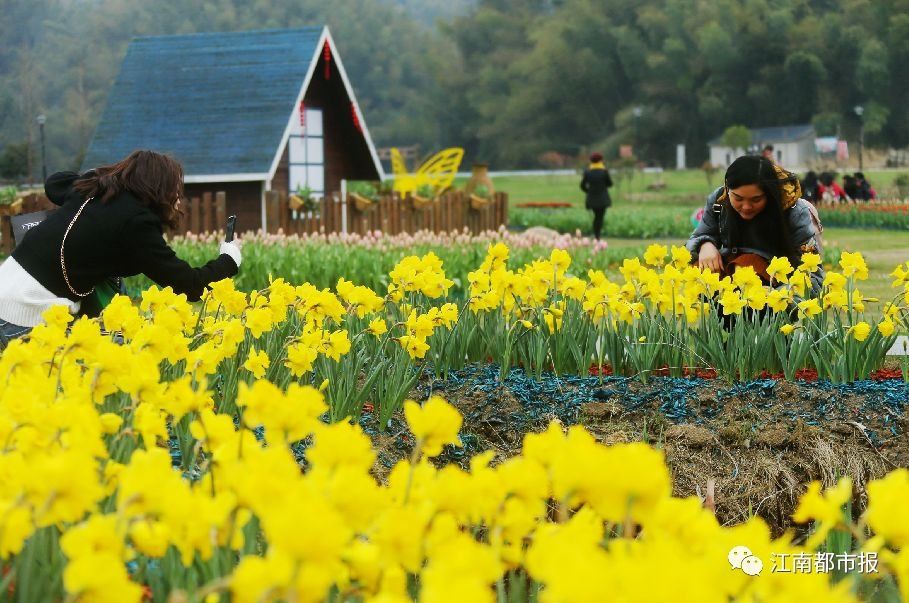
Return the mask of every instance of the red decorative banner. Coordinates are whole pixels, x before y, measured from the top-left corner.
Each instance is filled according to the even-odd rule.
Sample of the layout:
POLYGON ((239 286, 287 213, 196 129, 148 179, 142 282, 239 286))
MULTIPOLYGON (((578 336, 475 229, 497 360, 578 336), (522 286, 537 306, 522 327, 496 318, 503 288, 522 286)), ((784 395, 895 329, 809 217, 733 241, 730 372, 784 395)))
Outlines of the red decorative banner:
POLYGON ((300 124, 301 128, 305 131, 306 124, 305 103, 301 100, 299 107, 299 116, 300 124))
POLYGON ((351 110, 351 114, 353 123, 358 132, 362 133, 362 126, 360 122, 359 118, 355 104, 352 101, 350 106, 351 110))
POLYGON ((327 41, 326 41, 323 48, 324 70, 324 77, 326 80, 330 79, 331 71, 330 72, 331 56, 331 50, 329 45, 327 41))

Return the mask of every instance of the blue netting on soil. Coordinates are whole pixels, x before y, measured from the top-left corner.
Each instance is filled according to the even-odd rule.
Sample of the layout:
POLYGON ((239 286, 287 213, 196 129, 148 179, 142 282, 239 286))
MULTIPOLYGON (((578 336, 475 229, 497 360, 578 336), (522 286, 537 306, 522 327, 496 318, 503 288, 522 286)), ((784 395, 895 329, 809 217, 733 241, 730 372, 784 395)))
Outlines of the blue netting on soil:
MULTIPOLYGON (((626 412, 658 412, 672 423, 702 424, 716 418, 732 400, 737 400, 741 412, 760 411, 760 416, 794 425, 798 421, 815 426, 831 420, 852 421, 866 426, 865 435, 877 446, 886 437, 902 435, 899 420, 909 405, 909 385, 898 379, 837 384, 823 381, 782 382, 770 378, 730 384, 714 379, 653 377, 646 384, 633 377, 562 376, 543 374, 541 380, 535 380, 518 368, 513 369, 503 382, 499 380, 499 367, 490 363, 451 372, 445 380, 433 379, 428 369, 417 387, 419 400, 435 393, 456 401, 464 414, 464 427, 460 435, 463 448, 447 447, 440 460, 459 462, 482 450, 485 446, 477 431, 522 433, 543 428, 553 418, 569 426, 580 422, 582 405, 592 402, 609 402, 620 405, 626 412), (779 387, 796 388, 797 392, 787 391, 785 399, 801 398, 802 403, 784 407, 778 396, 779 387), (516 400, 517 404, 502 402, 507 399, 516 400), (466 396, 470 398, 470 404, 462 403, 466 396)), ((366 434, 390 440, 378 454, 378 462, 387 467, 409 454, 414 442, 404 422, 398 417, 393 417, 384 431, 379 429, 376 416, 365 411, 359 422, 366 434)), ((302 463, 309 440, 294 444, 293 453, 302 463)), ((171 452, 175 466, 180 464, 180 450, 172 439, 171 452)), ((261 428, 256 430, 257 439, 264 437, 261 428)))
MULTIPOLYGON (((799 420, 809 425, 818 425, 833 418, 863 423, 882 422, 893 436, 901 434, 898 420, 909 403, 909 385, 899 380, 861 381, 850 384, 799 381, 786 383, 786 387, 796 387, 799 393, 786 392, 789 398, 796 394, 806 403, 782 408, 777 393, 783 383, 770 378, 730 384, 713 379, 654 377, 645 385, 633 377, 592 377, 544 375, 538 382, 519 369, 512 370, 503 382, 499 381, 498 367, 493 364, 466 368, 451 375, 444 381, 425 381, 418 389, 423 397, 432 393, 464 395, 471 394, 476 401, 465 414, 465 425, 478 421, 525 430, 556 418, 568 425, 579 422, 582 404, 608 400, 621 405, 626 412, 656 409, 672 423, 703 423, 717 417, 730 400, 738 397, 743 412, 752 409, 772 412, 775 418, 794 422, 799 420), (520 402, 520 409, 489 416, 507 395, 520 402)), ((870 428, 865 432, 876 445, 880 440, 879 434, 870 428)))

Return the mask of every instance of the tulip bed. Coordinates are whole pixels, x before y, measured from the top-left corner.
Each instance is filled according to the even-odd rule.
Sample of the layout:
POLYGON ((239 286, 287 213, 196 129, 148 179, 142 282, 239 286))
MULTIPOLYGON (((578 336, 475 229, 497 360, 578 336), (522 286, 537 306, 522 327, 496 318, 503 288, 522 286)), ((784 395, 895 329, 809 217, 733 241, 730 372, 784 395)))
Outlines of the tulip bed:
MULTIPOLYGON (((703 198, 699 196, 685 205, 632 204, 618 203, 607 211, 604 227, 604 235, 608 238, 650 238, 667 237, 684 238, 690 235, 692 228, 690 216, 693 207, 703 207, 703 198)), ((566 233, 577 232, 591 233, 592 215, 590 211, 578 206, 568 208, 550 209, 534 207, 513 207, 509 209, 509 223, 524 228, 542 226, 566 233)))
POLYGON ((770 372, 791 381, 807 367, 829 382, 855 383, 882 367, 886 351, 908 324, 909 263, 895 268, 893 300, 867 301, 858 288, 868 274, 860 254, 844 254, 814 298, 809 287, 821 258, 808 255, 799 268, 777 259, 769 267, 776 288, 766 289, 749 270, 725 280, 688 266, 687 250, 652 245, 641 258, 624 260, 618 282, 595 270, 575 272, 569 252, 559 249, 511 270, 507 245, 496 242, 466 279, 466 296, 449 297, 454 284, 434 254, 404 257, 390 272, 384 293, 340 278, 332 290, 275 278, 263 290, 241 293, 231 281, 218 282, 198 308, 168 290, 148 288, 139 303, 117 296, 99 320, 74 319, 58 306, 25 341, 14 341, 0 356, 0 600, 31 601, 468 601, 733 600, 909 598, 909 470, 899 469, 862 485, 868 507, 850 512, 854 487, 849 478, 811 483, 792 516, 811 530, 775 537, 759 516, 732 526, 720 525, 707 499, 675 497, 664 452, 642 443, 600 444, 586 428, 551 422, 543 432, 525 434, 516 455, 477 452, 461 467, 443 460, 462 446, 462 413, 432 391, 415 403, 416 385, 448 381, 470 366, 488 365, 501 385, 519 370, 531 381, 594 374, 594 382, 652 382, 655 372, 676 376, 707 369, 731 385, 770 372), (852 555, 853 564, 834 565, 830 572, 772 572, 771 561, 781 554, 815 560, 852 555), (407 435, 407 454, 379 478, 377 440, 407 435), (741 545, 763 561, 764 571, 755 576, 729 568, 730 551, 741 545), (884 317, 873 325, 864 320, 866 305, 882 303, 884 317))
POLYGON ((905 230, 909 229, 909 204, 900 200, 896 201, 879 201, 848 203, 829 206, 825 205, 819 208, 820 217, 825 226, 892 229, 905 230))
MULTIPOLYGON (((549 230, 514 233, 502 228, 497 231, 490 231, 475 235, 465 232, 437 233, 423 231, 413 234, 387 235, 377 231, 365 235, 351 234, 274 235, 249 232, 242 237, 243 268, 235 279, 235 288, 247 292, 268 288, 270 278, 281 278, 291 283, 308 282, 320 288, 333 287, 341 277, 376 290, 386 291, 389 281, 389 271, 405 257, 433 252, 443 261, 447 277, 453 282, 451 291, 461 296, 469 284, 468 273, 483 261, 490 244, 501 243, 509 247, 513 263, 526 264, 556 248, 570 252, 577 270, 597 269, 605 271, 615 268, 626 259, 641 256, 646 249, 642 246, 610 248, 605 241, 594 241, 579 234, 559 234, 549 230)), ((170 242, 179 256, 193 265, 201 265, 216 256, 223 233, 174 237, 170 242)), ((153 283, 142 276, 127 279, 128 292, 136 297, 153 283)), ((839 249, 825 249, 824 264, 835 263, 839 258, 839 249)))
MULTIPOLYGON (((573 254, 576 263, 591 268, 601 269, 643 252, 643 248, 611 250, 605 242, 596 242, 579 234, 559 234, 552 231, 513 233, 503 227, 497 231, 489 231, 476 235, 465 232, 436 233, 422 231, 412 234, 387 235, 378 231, 364 235, 339 233, 300 235, 245 233, 240 241, 243 251, 243 269, 235 279, 235 288, 247 292, 268 287, 270 277, 281 278, 291 283, 308 282, 320 288, 333 287, 341 277, 383 292, 390 282, 388 274, 397 263, 407 256, 422 255, 432 251, 444 262, 446 274, 453 282, 452 290, 462 292, 467 284, 467 276, 483 259, 490 244, 500 242, 508 246, 515 260, 526 263, 554 248, 564 249, 573 254)), ((223 232, 205 235, 176 236, 169 242, 180 257, 194 265, 201 265, 216 256, 223 232)), ((127 280, 130 292, 138 295, 153 284, 147 279, 138 277, 127 280)))

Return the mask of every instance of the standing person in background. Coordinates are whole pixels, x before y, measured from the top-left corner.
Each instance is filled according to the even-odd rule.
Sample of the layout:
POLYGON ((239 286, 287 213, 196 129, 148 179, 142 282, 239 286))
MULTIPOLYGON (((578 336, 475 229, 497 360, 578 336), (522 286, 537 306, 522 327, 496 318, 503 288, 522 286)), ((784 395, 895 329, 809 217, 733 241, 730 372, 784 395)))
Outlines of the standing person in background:
POLYGON ((183 168, 175 159, 152 151, 135 151, 116 164, 99 167, 82 175, 71 172, 56 173, 48 178, 45 187, 48 198, 60 207, 28 232, 9 258, 0 265, 0 350, 12 339, 24 336, 42 321, 42 313, 56 305, 63 305, 73 314, 80 312, 92 316, 98 315, 100 308, 85 310, 97 287, 111 277, 144 274, 160 286, 170 286, 178 294, 186 294, 190 301, 199 300, 208 284, 236 275, 241 262, 241 251, 235 243, 222 243, 218 257, 195 269, 178 257, 163 237, 164 227, 176 227, 183 190, 183 168))
POLYGON ((586 194, 585 207, 593 211, 593 233, 596 240, 600 240, 606 209, 612 205, 610 194, 608 190, 613 184, 611 177, 603 161, 603 155, 597 151, 590 155, 590 163, 584 171, 580 187, 586 194))
POLYGON ((776 160, 774 157, 774 147, 772 144, 768 144, 763 147, 762 152, 762 156, 767 159, 775 162, 776 160))

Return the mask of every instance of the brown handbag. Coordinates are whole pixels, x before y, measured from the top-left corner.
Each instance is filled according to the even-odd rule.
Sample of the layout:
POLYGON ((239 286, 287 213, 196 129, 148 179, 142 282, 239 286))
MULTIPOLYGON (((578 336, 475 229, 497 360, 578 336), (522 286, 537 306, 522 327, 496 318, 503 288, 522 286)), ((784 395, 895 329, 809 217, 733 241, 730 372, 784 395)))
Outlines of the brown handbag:
POLYGON ((724 264, 723 276, 731 276, 738 268, 742 268, 747 266, 751 267, 760 278, 766 282, 770 282, 770 277, 767 271, 769 265, 768 261, 759 255, 750 253, 743 253, 728 259, 724 264))

